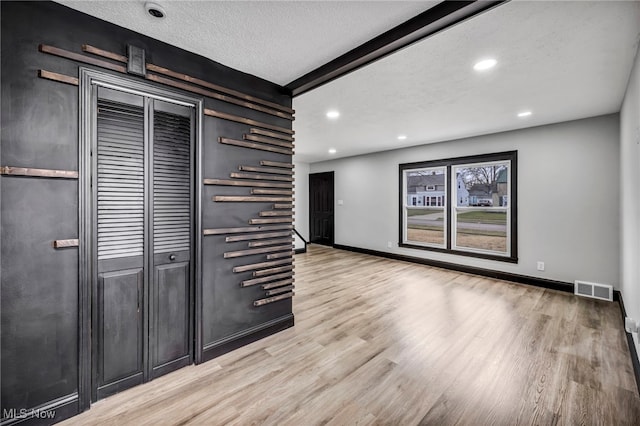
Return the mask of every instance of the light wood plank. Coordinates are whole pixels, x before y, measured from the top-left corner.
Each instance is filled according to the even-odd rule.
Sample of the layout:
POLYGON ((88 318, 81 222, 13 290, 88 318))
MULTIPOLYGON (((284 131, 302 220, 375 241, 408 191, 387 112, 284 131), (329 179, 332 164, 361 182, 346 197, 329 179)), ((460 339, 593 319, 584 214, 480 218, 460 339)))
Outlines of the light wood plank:
POLYGON ((203 229, 203 235, 222 235, 227 234, 246 233, 250 233, 262 231, 287 230, 293 229, 292 225, 272 225, 267 226, 251 226, 243 227, 221 228, 203 229))
POLYGON ((273 218, 254 218, 249 220, 249 224, 255 225, 260 224, 281 223, 292 223, 294 218, 290 217, 275 217, 273 218))
POLYGON ((281 216, 291 216, 293 215, 293 211, 278 210, 271 210, 267 211, 261 211, 258 215, 262 217, 281 216))
POLYGON ((261 189, 253 188, 255 189, 251 189, 251 194, 260 195, 294 195, 294 191, 293 190, 289 190, 267 189, 261 189))
POLYGON ((219 179, 204 179, 203 182, 206 185, 231 186, 255 187, 274 188, 293 188, 294 185, 291 183, 269 182, 255 181, 241 180, 219 179))
POLYGON ((21 167, 3 166, 0 169, 0 174, 4 175, 49 178, 77 179, 79 177, 79 173, 75 171, 48 169, 26 168, 21 167))
POLYGON ((100 56, 126 64, 129 62, 127 56, 122 55, 112 52, 101 49, 90 45, 84 44, 82 46, 82 50, 88 53, 92 53, 92 54, 100 56))
POLYGON ((265 143, 265 144, 278 146, 293 149, 294 147, 294 142, 283 141, 278 139, 260 136, 249 134, 244 134, 243 137, 245 140, 249 140, 255 142, 265 143))
POLYGON ((252 273, 253 277, 261 277, 269 275, 271 275, 288 271, 293 271, 291 270, 295 269, 294 265, 286 265, 288 266, 283 266, 267 269, 255 271, 252 273))
POLYGON ((261 129, 251 128, 250 131, 251 134, 256 134, 281 139, 287 141, 293 142, 295 140, 292 136, 280 134, 281 133, 267 131, 261 129))
POLYGON ((241 287, 246 287, 264 283, 276 280, 283 279, 287 279, 292 277, 292 272, 282 273, 258 278, 254 278, 247 280, 241 281, 241 287))
POLYGON ((295 253, 292 249, 291 251, 287 251, 279 253, 275 253, 267 255, 267 259, 270 260, 293 256, 295 253))
POLYGON ((78 247, 79 245, 79 239, 60 239, 62 240, 57 240, 53 241, 53 247, 57 249, 63 248, 74 247, 78 247))
POLYGON ((293 182, 294 178, 290 176, 268 175, 263 174, 251 173, 232 172, 230 175, 231 178, 242 179, 267 180, 293 182))
POLYGON ((38 72, 38 76, 41 78, 59 82, 75 86, 79 86, 79 81, 77 77, 70 76, 49 71, 40 69, 38 72))
POLYGON ((246 166, 242 165, 238 167, 240 171, 246 171, 264 173, 270 173, 286 175, 292 175, 294 174, 293 170, 289 169, 285 169, 270 167, 246 166))
POLYGON ((210 98, 237 105, 250 109, 272 115, 281 118, 294 121, 294 117, 290 113, 286 113, 275 109, 244 100, 239 99, 191 84, 174 80, 155 74, 146 74, 145 79, 168 86, 209 97, 210 98))
POLYGON ((274 161, 260 160, 260 165, 273 167, 277 167, 293 169, 295 166, 291 163, 276 162, 274 161))
POLYGON ((214 117, 226 120, 263 128, 273 130, 287 134, 293 135, 296 132, 290 129, 278 126, 273 125, 266 123, 231 114, 225 113, 210 109, 204 108, 204 114, 208 116, 214 117))
POLYGON ((273 282, 271 282, 267 284, 264 284, 260 287, 263 289, 271 289, 287 285, 295 282, 295 278, 291 278, 289 279, 273 282))
POLYGON ((234 242, 252 240, 256 240, 279 237, 292 236, 292 231, 286 231, 282 232, 272 232, 256 234, 229 236, 225 238, 225 242, 234 242))
POLYGON ((241 92, 221 86, 215 84, 204 80, 164 68, 154 64, 148 63, 146 65, 148 70, 172 77, 181 80, 192 83, 234 96, 241 99, 271 107, 287 113, 291 115, 295 113, 295 110, 285 106, 259 98, 245 94, 241 92))
POLYGON ((249 242, 248 245, 250 248, 266 246, 283 244, 287 244, 289 243, 293 244, 293 240, 290 236, 287 238, 281 239, 265 240, 261 240, 249 242))
POLYGON ((257 307, 262 306, 268 304, 273 303, 290 298, 291 298, 296 294, 293 292, 289 292, 289 293, 257 300, 252 304, 257 307))
POLYGON ((95 58, 52 46, 44 44, 40 44, 39 47, 40 52, 46 53, 68 59, 78 62, 90 64, 122 73, 126 73, 126 67, 122 65, 116 64, 95 58))
POLYGON ((257 254, 269 253, 280 250, 284 250, 290 247, 288 244, 284 246, 271 247, 252 249, 243 250, 228 252, 224 253, 224 259, 246 256, 257 254))
POLYGON ((264 292, 266 296, 270 296, 289 291, 295 289, 295 285, 290 285, 288 286, 275 288, 275 289, 264 292))
POLYGON ((292 201, 292 197, 286 197, 264 196, 215 196, 211 199, 216 202, 288 202, 292 201))
POLYGON ((239 266, 233 268, 233 272, 236 273, 244 272, 258 269, 271 267, 291 263, 291 260, 287 259, 282 260, 257 263, 239 266))
POLYGON ((258 143, 250 142, 228 138, 223 137, 219 137, 219 142, 223 144, 231 145, 251 149, 260 150, 270 152, 278 153, 286 155, 293 155, 294 153, 292 149, 282 148, 267 145, 258 143))

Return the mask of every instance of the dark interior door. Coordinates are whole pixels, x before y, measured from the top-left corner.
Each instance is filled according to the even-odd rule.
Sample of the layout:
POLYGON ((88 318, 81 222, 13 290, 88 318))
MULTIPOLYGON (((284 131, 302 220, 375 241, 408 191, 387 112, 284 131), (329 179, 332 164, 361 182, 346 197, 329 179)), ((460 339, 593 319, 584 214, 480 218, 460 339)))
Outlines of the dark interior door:
POLYGON ((95 222, 97 234, 97 279, 95 317, 93 330, 95 342, 94 365, 96 372, 94 398, 101 398, 143 382, 144 378, 143 352, 144 348, 144 300, 145 168, 145 126, 144 99, 140 96, 129 95, 100 89, 100 97, 97 102, 97 189, 94 204, 97 215, 95 222))
POLYGON ((309 184, 310 242, 326 245, 333 246, 334 242, 334 172, 325 172, 323 173, 315 173, 309 175, 309 184))
POLYGON ((192 264, 191 260, 193 201, 193 108, 100 87, 98 91, 96 132, 97 136, 95 216, 97 274, 95 287, 94 346, 94 401, 192 363, 192 264))

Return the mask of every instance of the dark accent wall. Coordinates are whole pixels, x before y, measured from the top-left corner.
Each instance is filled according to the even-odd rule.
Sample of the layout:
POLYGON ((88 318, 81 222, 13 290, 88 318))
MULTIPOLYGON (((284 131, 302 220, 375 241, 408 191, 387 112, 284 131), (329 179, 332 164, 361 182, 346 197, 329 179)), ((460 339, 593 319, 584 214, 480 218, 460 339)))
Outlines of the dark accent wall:
MULTIPOLYGON (((79 282, 79 252, 77 247, 57 249, 51 244, 54 240, 79 238, 79 179, 54 179, 31 177, 1 176, 1 396, 2 424, 11 424, 20 420, 30 423, 51 424, 88 408, 87 389, 80 385, 82 377, 91 377, 91 371, 82 371, 80 354, 88 352, 88 343, 80 338, 80 313, 90 298, 81 298, 80 288, 88 289, 91 283, 79 282), (38 408, 55 410, 55 419, 30 418, 16 419, 18 415, 38 408)), ((126 56, 128 43, 143 48, 148 62, 288 107, 292 105, 290 94, 279 86, 196 55, 51 2, 1 2, 1 126, 0 165, 42 169, 79 170, 79 88, 75 86, 38 78, 39 68, 78 78, 78 67, 98 68, 39 52, 38 45, 42 43, 79 53, 83 43, 126 56)), ((238 283, 251 275, 231 273, 233 266, 263 261, 264 256, 254 255, 236 259, 223 259, 224 252, 246 247, 241 243, 224 243, 224 236, 197 236, 202 242, 202 279, 199 283, 201 298, 194 303, 202 305, 202 322, 194 326, 202 335, 202 345, 194 350, 201 355, 205 348, 216 348, 204 360, 245 343, 293 324, 291 298, 255 308, 252 302, 264 296, 259 287, 241 288, 238 283)), ((202 119, 202 177, 207 178, 226 178, 241 165, 259 165, 260 160, 291 161, 291 156, 220 144, 218 136, 240 139, 250 126, 205 115, 202 119)), ((247 221, 271 206, 264 203, 213 203, 213 195, 239 194, 234 188, 197 185, 202 191, 202 228, 249 226, 247 221)), ((290 129, 290 120, 205 97, 204 107, 290 129)), ((142 81, 142 77, 126 76, 142 81)))
MULTIPOLYGON (((253 301, 262 298, 260 286, 254 286, 238 289, 240 281, 251 278, 251 272, 235 273, 228 267, 229 262, 235 266, 265 261, 264 256, 256 255, 246 256, 221 262, 210 262, 206 259, 222 259, 225 252, 244 250, 247 246, 246 242, 225 243, 225 235, 214 235, 203 238, 203 290, 211 293, 203 295, 203 324, 217 324, 217 327, 203 328, 203 341, 205 348, 210 349, 224 343, 225 338, 242 333, 255 325, 266 323, 271 319, 285 316, 291 312, 291 301, 277 304, 270 309, 265 310, 253 308, 253 301)), ((249 190, 232 187, 206 186, 203 193, 203 206, 209 203, 213 208, 203 209, 203 228, 229 228, 248 225, 248 221, 257 216, 256 212, 271 209, 272 203, 241 203, 240 207, 235 203, 212 203, 211 198, 216 195, 235 195, 239 193, 249 195, 249 190)), ((238 171, 238 166, 251 164, 250 154, 261 160, 282 161, 282 154, 258 152, 213 142, 203 144, 204 159, 203 176, 210 177, 228 178, 229 174, 238 171)), ((208 118, 205 122, 205 134, 241 139, 243 134, 247 132, 247 126, 243 124, 208 118)))

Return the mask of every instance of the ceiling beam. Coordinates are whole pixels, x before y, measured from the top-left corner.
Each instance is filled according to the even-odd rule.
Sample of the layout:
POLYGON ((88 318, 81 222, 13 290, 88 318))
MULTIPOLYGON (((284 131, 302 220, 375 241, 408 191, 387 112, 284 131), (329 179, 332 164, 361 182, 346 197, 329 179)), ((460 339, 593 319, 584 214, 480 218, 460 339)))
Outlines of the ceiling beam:
POLYGON ((384 57, 405 47, 506 2, 509 0, 493 1, 444 1, 382 34, 370 40, 346 53, 310 72, 286 85, 286 89, 290 90, 294 97, 318 87, 384 57))

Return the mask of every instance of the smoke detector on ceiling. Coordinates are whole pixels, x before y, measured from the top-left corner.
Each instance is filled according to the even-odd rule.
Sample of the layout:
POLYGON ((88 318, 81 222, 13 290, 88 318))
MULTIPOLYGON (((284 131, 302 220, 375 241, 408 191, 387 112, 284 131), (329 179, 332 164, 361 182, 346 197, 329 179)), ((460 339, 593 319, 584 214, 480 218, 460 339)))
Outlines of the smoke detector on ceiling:
POLYGON ((161 19, 165 17, 166 15, 165 11, 164 10, 161 6, 156 3, 150 2, 146 2, 144 7, 148 14, 155 18, 161 19))

